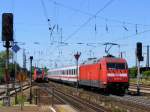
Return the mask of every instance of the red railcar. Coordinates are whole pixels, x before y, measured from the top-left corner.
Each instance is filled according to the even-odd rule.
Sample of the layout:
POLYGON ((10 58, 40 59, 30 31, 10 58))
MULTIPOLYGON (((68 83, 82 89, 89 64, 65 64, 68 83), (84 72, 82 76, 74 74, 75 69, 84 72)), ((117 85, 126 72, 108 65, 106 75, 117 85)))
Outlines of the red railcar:
POLYGON ((35 67, 34 70, 34 81, 39 82, 43 81, 45 76, 45 72, 44 69, 35 67))

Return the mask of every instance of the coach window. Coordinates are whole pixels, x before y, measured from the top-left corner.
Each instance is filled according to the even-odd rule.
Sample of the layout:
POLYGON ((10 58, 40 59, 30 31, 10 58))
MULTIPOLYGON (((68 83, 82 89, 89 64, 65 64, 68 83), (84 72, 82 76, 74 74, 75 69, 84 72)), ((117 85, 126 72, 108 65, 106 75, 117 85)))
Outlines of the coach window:
POLYGON ((70 69, 69 72, 70 76, 72 74, 70 69))
POLYGON ((76 69, 74 69, 74 72, 76 76, 76 69))
POLYGON ((74 73, 76 76, 76 69, 74 69, 74 73))
POLYGON ((68 70, 68 75, 70 75, 70 70, 68 70))
POLYGON ((72 75, 74 75, 74 69, 72 69, 72 75))
POLYGON ((69 70, 67 70, 67 76, 69 74, 69 70))
POLYGON ((76 68, 75 70, 75 76, 76 74, 76 68))
POLYGON ((70 70, 70 75, 72 75, 72 70, 70 70))
POLYGON ((65 69, 64 72, 65 76, 67 73, 67 71, 65 69))
POLYGON ((75 72, 75 68, 74 71, 74 76, 76 73, 75 72))
POLYGON ((72 69, 72 75, 74 75, 74 69, 72 69))

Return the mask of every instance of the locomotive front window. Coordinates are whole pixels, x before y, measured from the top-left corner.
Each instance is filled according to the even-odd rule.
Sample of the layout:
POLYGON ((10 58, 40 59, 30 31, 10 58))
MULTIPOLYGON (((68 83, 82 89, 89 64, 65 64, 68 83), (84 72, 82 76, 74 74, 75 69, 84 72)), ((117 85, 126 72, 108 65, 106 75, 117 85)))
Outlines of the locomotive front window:
POLYGON ((43 74, 42 73, 42 71, 41 70, 37 70, 37 75, 43 74))
POLYGON ((107 63, 107 68, 110 69, 126 69, 126 64, 124 63, 107 63))

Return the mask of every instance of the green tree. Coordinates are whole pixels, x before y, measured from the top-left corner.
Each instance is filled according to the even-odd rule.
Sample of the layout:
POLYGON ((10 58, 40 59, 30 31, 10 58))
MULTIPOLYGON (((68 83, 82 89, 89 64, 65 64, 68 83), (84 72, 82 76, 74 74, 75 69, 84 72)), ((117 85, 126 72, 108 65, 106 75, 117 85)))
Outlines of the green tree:
POLYGON ((135 78, 137 75, 137 68, 135 67, 131 67, 133 68, 129 68, 129 75, 131 78, 135 78))
MULTIPOLYGON (((7 54, 6 56, 6 51, 0 51, 0 80, 3 80, 4 79, 5 69, 6 60, 7 54)), ((9 59, 13 58, 12 57, 12 52, 10 50, 9 55, 9 59)), ((10 64, 9 67, 10 68, 10 64)), ((10 69, 9 70, 10 73, 10 69)))

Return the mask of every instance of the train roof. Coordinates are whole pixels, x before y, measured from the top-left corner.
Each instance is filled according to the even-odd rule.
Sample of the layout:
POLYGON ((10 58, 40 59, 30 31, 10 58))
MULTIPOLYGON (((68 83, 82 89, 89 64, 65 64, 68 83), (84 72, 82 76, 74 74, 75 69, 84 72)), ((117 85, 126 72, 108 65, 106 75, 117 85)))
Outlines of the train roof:
POLYGON ((101 60, 97 58, 88 58, 89 59, 85 61, 80 65, 88 64, 92 64, 97 63, 101 60))
POLYGON ((126 62, 126 60, 125 59, 116 57, 109 55, 110 56, 105 56, 101 58, 87 58, 89 59, 80 64, 82 65, 91 64, 95 64, 101 62, 99 61, 113 62, 126 62))
POLYGON ((75 69, 78 67, 76 66, 69 66, 67 67, 56 68, 50 69, 47 71, 55 71, 62 70, 75 69))

